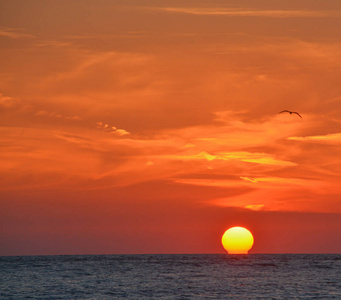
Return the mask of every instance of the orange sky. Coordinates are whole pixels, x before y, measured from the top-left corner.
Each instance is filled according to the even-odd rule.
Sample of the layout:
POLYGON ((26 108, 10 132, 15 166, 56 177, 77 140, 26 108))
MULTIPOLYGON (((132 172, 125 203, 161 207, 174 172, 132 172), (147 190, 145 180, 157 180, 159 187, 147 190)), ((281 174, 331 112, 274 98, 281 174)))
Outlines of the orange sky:
POLYGON ((246 226, 254 235, 255 243, 251 253, 341 253, 341 4, 339 0, 268 1, 264 0, 232 1, 170 1, 0 0, 0 147, 0 255, 48 254, 183 253, 225 253, 219 239, 230 226, 246 226), (285 109, 297 111, 304 117, 277 113, 285 109))

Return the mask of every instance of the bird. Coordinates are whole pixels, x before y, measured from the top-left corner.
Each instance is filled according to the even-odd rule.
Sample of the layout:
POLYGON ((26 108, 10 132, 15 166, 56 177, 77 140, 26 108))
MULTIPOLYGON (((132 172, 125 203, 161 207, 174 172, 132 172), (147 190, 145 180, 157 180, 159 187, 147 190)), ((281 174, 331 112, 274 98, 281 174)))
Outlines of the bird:
POLYGON ((278 113, 282 113, 286 112, 292 114, 296 114, 301 118, 303 117, 297 112, 295 112, 287 110, 284 110, 278 113))

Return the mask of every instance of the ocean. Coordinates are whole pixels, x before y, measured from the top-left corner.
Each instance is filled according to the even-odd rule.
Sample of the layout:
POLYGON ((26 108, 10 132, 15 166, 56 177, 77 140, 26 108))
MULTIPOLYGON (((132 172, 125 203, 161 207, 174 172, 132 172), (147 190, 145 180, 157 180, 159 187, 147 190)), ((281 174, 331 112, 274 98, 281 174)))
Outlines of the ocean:
POLYGON ((22 256, 0 257, 0 299, 7 299, 189 299, 293 299, 341 299, 341 255, 321 254, 275 254, 259 254, 239 255, 217 254, 183 255, 97 255, 57 256, 22 256))

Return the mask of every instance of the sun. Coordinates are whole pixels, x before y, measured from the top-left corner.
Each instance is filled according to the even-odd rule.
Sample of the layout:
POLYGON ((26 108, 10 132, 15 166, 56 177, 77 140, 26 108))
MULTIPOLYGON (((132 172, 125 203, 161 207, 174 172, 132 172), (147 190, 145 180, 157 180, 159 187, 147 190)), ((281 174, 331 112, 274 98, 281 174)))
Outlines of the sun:
POLYGON ((253 235, 250 231, 243 227, 232 227, 225 231, 225 232, 222 237, 222 244, 225 249, 228 253, 229 254, 248 254, 248 251, 252 248, 254 241, 253 235))

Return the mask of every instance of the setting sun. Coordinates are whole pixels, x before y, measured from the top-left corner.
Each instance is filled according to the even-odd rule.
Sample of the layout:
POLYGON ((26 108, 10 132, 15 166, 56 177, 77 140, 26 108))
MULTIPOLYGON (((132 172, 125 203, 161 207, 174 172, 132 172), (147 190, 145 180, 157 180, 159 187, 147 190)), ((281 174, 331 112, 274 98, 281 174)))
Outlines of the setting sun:
POLYGON ((232 227, 225 231, 225 232, 222 237, 222 244, 225 250, 230 254, 248 254, 248 251, 252 248, 254 241, 253 236, 250 231, 245 228, 241 227, 232 227))

